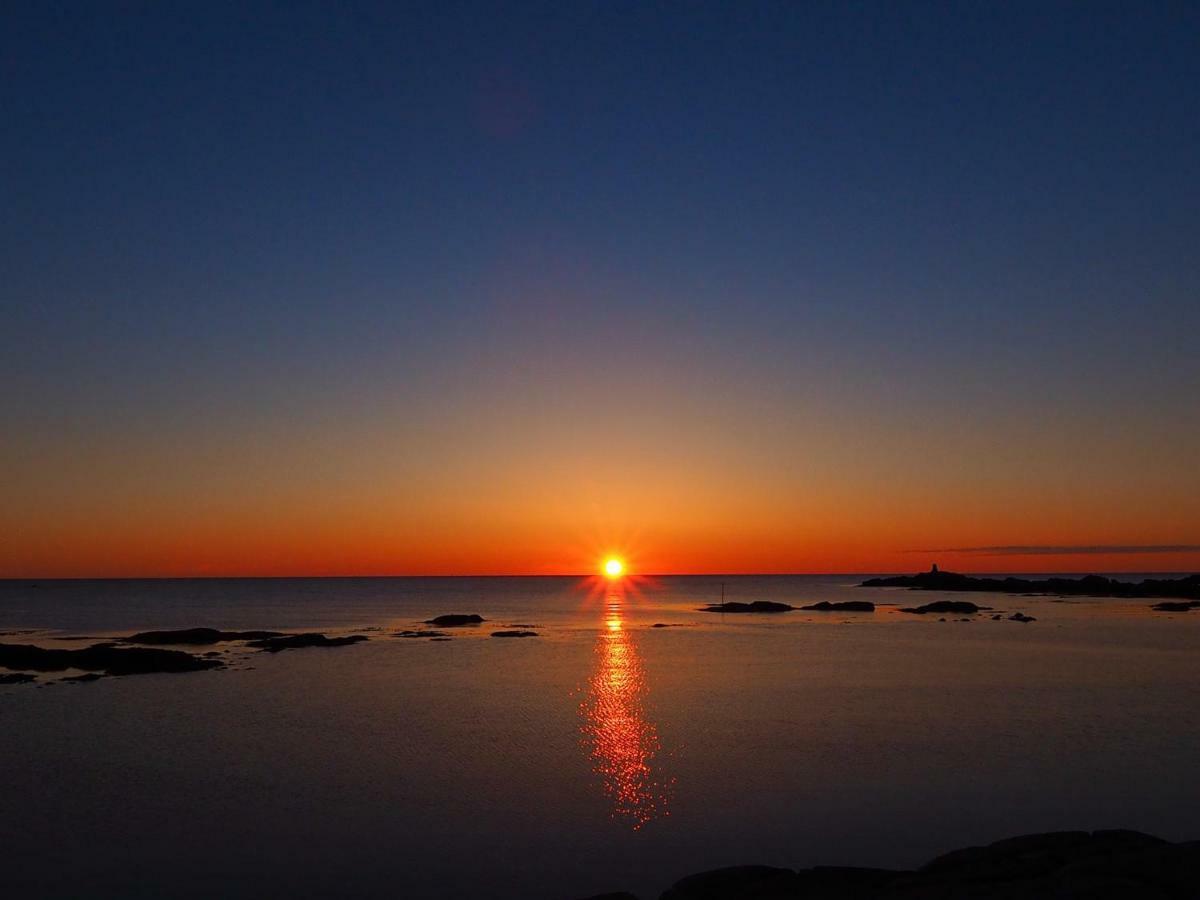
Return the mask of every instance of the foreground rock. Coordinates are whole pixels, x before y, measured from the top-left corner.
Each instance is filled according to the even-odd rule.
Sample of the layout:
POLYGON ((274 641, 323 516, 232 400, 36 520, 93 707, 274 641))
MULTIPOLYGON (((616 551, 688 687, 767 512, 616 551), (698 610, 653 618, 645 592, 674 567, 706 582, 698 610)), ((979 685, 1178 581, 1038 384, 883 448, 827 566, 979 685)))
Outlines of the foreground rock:
POLYGON ((460 627, 481 624, 486 620, 483 617, 476 614, 449 614, 442 615, 426 621, 422 624, 431 625, 438 627, 460 627))
POLYGON ((500 631, 495 631, 491 633, 491 637, 504 638, 514 638, 537 637, 538 633, 534 631, 522 630, 504 630, 500 631))
POLYGON ((313 647, 334 647, 347 645, 369 640, 366 635, 354 635, 330 638, 320 633, 304 633, 267 638, 249 642, 247 646, 273 653, 286 650, 313 647))
POLYGON ((0 685, 11 684, 31 683, 37 680, 37 676, 26 673, 6 673, 0 675, 0 685))
POLYGON ((867 601, 853 601, 835 602, 824 601, 814 604, 800 607, 801 610, 837 612, 874 612, 875 608, 874 603, 867 601))
POLYGON ((1089 575, 1078 579, 1056 578, 1033 580, 1010 577, 1006 578, 979 578, 961 574, 941 571, 934 565, 930 571, 911 576, 900 576, 870 579, 861 583, 862 587, 906 587, 912 589, 969 592, 996 592, 1026 594, 1047 594, 1104 597, 1184 598, 1200 600, 1200 574, 1174 579, 1147 579, 1137 583, 1125 582, 1096 575, 1089 575))
POLYGON ((923 615, 932 613, 937 614, 973 614, 980 611, 989 611, 991 607, 982 607, 968 601, 939 601, 917 607, 901 608, 901 612, 923 615))
POLYGON ((1018 611, 1009 617, 1009 620, 1024 623, 1036 621, 1036 617, 1029 616, 1018 611))
POLYGON ((1153 605, 1151 608, 1156 611, 1173 612, 1186 612, 1195 608, 1200 608, 1200 601, 1180 602, 1175 602, 1165 601, 1153 605))
POLYGON ((964 897, 979 900, 1070 900, 1194 898, 1200 895, 1200 842, 1173 844, 1132 830, 1130 831, 1065 832, 1024 836, 951 852, 913 871, 825 867, 796 870, 763 866, 742 866, 705 872, 682 879, 661 895, 660 900, 897 900, 957 900, 964 897))
POLYGON ((769 601, 755 601, 750 603, 736 602, 729 602, 702 607, 699 611, 728 613, 779 613, 793 610, 797 608, 787 604, 769 601))
POLYGON ((124 639, 124 643, 155 645, 171 645, 175 644, 198 645, 210 645, 215 643, 228 641, 259 640, 283 636, 282 632, 266 631, 225 631, 208 628, 193 628, 191 629, 140 632, 124 639))
POLYGON ((73 669, 117 675, 125 675, 167 672, 188 672, 219 668, 224 664, 218 660, 201 658, 181 651, 144 648, 127 648, 105 643, 78 650, 46 649, 30 645, 0 644, 0 668, 35 671, 61 671, 73 669))

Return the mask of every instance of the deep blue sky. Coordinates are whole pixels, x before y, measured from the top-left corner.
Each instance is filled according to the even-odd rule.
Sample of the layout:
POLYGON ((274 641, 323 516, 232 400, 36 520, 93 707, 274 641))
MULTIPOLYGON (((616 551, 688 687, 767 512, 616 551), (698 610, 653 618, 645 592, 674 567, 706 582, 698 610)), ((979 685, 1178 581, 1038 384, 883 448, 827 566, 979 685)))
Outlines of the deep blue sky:
MULTIPOLYGON (((802 511, 808 483, 838 480, 837 498, 870 496, 900 475, 924 490, 946 483, 1001 522, 1003 492, 1069 483, 1063 504, 1094 496, 1103 527, 980 531, 984 544, 1200 540, 1200 501, 1178 500, 1159 531, 1116 482, 1158 507, 1197 484, 1200 283, 1200 5, 1179 3, 563 4, 8 4, 0 16, 3 322, 0 362, 12 515, 43 517, 16 568, 63 544, 50 520, 59 513, 95 520, 131 485, 146 487, 145 512, 173 522, 196 511, 171 479, 208 483, 212 493, 250 497, 244 516, 309 481, 426 483, 421 499, 399 493, 388 502, 444 507, 463 472, 495 465, 495 476, 565 457, 644 480, 688 446, 720 447, 696 459, 695 478, 750 492, 757 472, 802 511), (599 441, 620 451, 588 456, 599 441)), ((912 541, 964 543, 930 519, 912 541)))

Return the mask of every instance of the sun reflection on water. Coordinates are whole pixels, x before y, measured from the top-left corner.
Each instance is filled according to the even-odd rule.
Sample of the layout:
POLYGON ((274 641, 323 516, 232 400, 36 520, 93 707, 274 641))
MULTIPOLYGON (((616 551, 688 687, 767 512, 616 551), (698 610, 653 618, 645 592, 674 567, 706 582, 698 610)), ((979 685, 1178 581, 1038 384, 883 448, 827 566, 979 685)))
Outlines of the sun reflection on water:
POLYGON ((645 718, 642 699, 648 691, 635 637, 623 628, 620 596, 613 594, 607 598, 605 624, 595 646, 597 664, 589 683, 588 697, 581 705, 582 733, 591 757, 592 766, 612 804, 612 818, 628 821, 636 831, 651 820, 668 815, 670 780, 663 778, 656 760, 662 748, 656 726, 645 718))

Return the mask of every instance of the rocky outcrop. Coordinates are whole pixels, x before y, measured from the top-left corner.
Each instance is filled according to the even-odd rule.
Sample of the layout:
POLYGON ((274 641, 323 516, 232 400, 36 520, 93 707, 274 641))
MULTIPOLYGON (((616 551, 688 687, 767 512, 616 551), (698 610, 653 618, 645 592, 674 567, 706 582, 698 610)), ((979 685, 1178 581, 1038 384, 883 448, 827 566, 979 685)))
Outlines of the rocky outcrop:
POLYGON ((1173 601, 1165 601, 1153 605, 1151 608, 1156 611, 1169 612, 1186 612, 1196 608, 1200 608, 1200 601, 1183 601, 1179 602, 1173 601))
POLYGON ((313 647, 335 647, 347 645, 369 640, 366 635, 352 635, 332 638, 320 633, 303 633, 267 638, 249 642, 248 646, 272 653, 293 649, 313 647))
POLYGON ((698 611, 728 613, 777 613, 790 611, 797 608, 788 604, 769 601, 755 601, 750 603, 736 602, 729 602, 703 607, 698 611))
POLYGON ((491 636, 498 638, 516 638, 535 637, 539 635, 536 631, 523 630, 503 630, 491 632, 491 636))
POLYGON ((48 672, 75 669, 118 675, 125 675, 167 672, 188 672, 219 668, 224 664, 218 660, 206 659, 180 651, 145 648, 124 648, 111 643, 103 643, 79 650, 47 649, 30 645, 0 644, 0 667, 11 669, 48 672))
POLYGON ((910 900, 1030 900, 1061 900, 1134 898, 1156 900, 1198 896, 1200 883, 1200 842, 1174 844, 1133 831, 1098 831, 1029 835, 947 853, 914 871, 824 867, 797 870, 762 866, 743 866, 714 870, 683 878, 662 894, 660 900, 910 900))
POLYGON ((18 684, 36 682, 37 676, 27 673, 5 673, 0 675, 0 685, 11 684, 18 684))
POLYGON ((815 604, 799 607, 803 610, 829 612, 874 612, 875 607, 874 603, 867 601, 852 601, 836 602, 822 601, 815 604))
POLYGON ((973 614, 977 612, 990 610, 992 608, 979 606, 969 601, 938 601, 917 607, 901 608, 901 612, 921 615, 930 614, 973 614))
POLYGON ((226 641, 259 640, 283 636, 282 632, 266 631, 225 631, 209 628, 192 628, 190 629, 140 632, 124 639, 124 643, 151 645, 171 645, 175 644, 196 645, 208 645, 226 641))
POLYGON ((430 625, 441 628, 450 627, 459 627, 475 625, 483 623, 485 620, 482 616, 475 614, 448 614, 439 616, 429 620, 424 621, 423 624, 430 625))

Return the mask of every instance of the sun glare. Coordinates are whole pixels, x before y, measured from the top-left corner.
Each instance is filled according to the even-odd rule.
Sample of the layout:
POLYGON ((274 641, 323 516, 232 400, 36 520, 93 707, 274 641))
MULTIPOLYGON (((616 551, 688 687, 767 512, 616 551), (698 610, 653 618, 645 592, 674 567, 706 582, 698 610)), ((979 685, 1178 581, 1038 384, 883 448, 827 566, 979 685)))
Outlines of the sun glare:
POLYGON ((613 579, 620 577, 624 571, 624 563, 619 559, 614 557, 608 559, 604 562, 603 569, 605 574, 608 578, 613 579))

